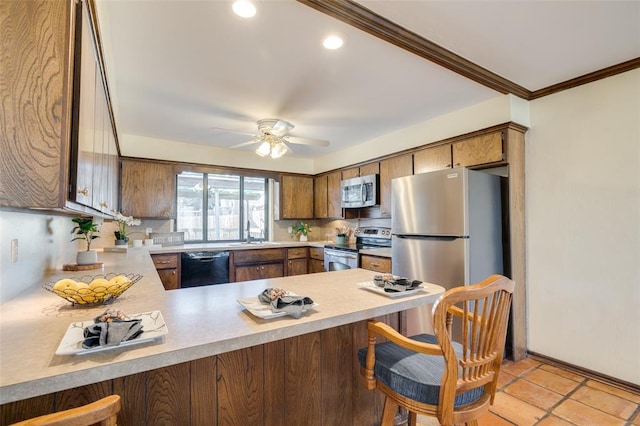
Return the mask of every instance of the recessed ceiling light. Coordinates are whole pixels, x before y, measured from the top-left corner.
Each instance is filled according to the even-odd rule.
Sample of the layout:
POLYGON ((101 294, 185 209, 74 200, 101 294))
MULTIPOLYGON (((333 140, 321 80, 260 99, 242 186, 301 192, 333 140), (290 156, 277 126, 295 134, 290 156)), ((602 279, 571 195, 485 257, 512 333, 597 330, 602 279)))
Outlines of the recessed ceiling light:
POLYGON ((238 0, 233 3, 232 8, 234 12, 239 16, 245 18, 249 18, 255 16, 256 12, 256 7, 251 1, 247 0, 238 0))
POLYGON ((327 49, 334 50, 339 48, 344 44, 343 39, 339 36, 335 35, 331 35, 324 39, 323 44, 323 46, 327 49))

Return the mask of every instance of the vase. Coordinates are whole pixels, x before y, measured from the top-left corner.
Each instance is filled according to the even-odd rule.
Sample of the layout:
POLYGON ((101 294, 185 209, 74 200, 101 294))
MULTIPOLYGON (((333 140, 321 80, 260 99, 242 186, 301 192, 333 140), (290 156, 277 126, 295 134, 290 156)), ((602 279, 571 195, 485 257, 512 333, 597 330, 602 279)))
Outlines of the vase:
POLYGON ((97 263, 97 252, 92 250, 87 250, 89 251, 80 251, 77 253, 77 257, 76 261, 78 265, 89 265, 97 263))
POLYGON ((336 244, 346 244, 346 235, 338 235, 340 234, 336 235, 335 240, 336 244))
POLYGON ((299 241, 304 242, 308 241, 307 235, 301 234, 299 240, 299 241))
POLYGON ((118 246, 123 245, 127 245, 127 240, 123 239, 116 239, 115 241, 115 245, 118 246))

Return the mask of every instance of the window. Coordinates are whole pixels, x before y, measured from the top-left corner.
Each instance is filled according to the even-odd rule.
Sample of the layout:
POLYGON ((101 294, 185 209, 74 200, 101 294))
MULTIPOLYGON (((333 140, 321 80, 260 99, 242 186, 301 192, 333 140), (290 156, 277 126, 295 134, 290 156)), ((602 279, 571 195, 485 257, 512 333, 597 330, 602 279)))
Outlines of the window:
POLYGON ((177 231, 185 233, 185 241, 194 242, 245 241, 249 235, 251 239, 264 240, 268 234, 267 212, 268 208, 268 179, 235 175, 183 172, 177 176, 177 231))

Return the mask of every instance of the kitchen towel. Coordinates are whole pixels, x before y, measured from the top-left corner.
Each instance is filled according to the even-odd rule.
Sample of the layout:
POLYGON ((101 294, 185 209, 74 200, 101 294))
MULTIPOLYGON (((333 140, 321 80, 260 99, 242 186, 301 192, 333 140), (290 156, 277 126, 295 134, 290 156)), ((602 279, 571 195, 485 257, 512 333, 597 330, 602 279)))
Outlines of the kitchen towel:
POLYGON ((303 296, 283 295, 279 296, 272 300, 270 296, 271 289, 266 289, 257 297, 262 303, 271 305, 271 309, 273 313, 283 312, 297 319, 301 317, 302 313, 312 305, 315 304, 311 298, 303 296))
POLYGON ((84 339, 82 346, 86 349, 102 346, 115 346, 125 341, 135 339, 143 332, 142 319, 136 319, 134 320, 119 320, 107 322, 97 322, 84 328, 84 339))

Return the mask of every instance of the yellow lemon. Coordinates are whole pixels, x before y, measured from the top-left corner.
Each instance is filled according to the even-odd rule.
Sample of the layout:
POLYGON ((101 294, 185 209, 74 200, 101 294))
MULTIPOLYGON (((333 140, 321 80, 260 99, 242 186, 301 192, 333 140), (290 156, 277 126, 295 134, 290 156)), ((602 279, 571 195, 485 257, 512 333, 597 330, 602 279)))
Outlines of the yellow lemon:
POLYGON ((64 279, 59 280, 54 284, 53 289, 56 293, 60 292, 64 294, 65 290, 76 290, 77 288, 77 282, 71 279, 66 278, 64 279))
POLYGON ((110 285, 109 281, 104 278, 95 278, 89 285, 90 289, 95 291, 96 289, 101 287, 104 288, 108 287, 110 285))

